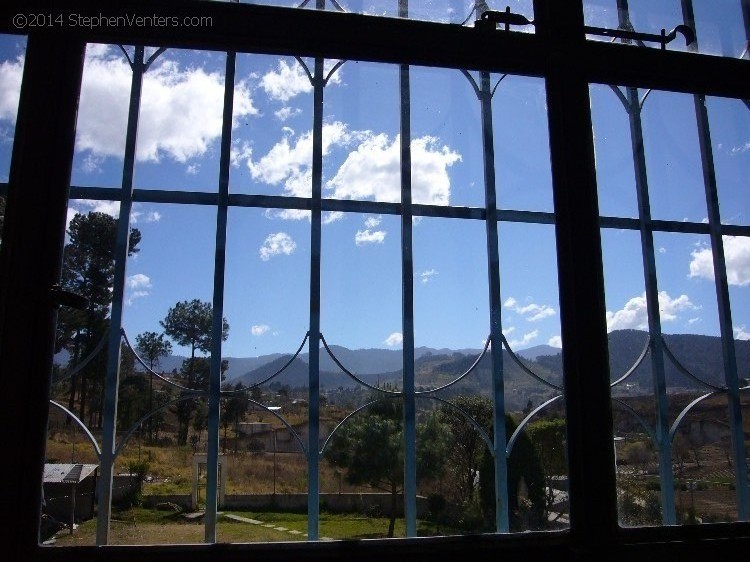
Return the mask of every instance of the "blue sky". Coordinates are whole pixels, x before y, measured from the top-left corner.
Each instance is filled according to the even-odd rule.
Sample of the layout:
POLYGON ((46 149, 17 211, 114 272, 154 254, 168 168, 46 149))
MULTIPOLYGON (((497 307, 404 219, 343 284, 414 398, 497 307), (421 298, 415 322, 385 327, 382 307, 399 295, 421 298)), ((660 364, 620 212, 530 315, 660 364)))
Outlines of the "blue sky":
MULTIPOLYGON (((231 333, 223 355, 244 356, 295 351, 308 327, 310 224, 305 212, 234 208, 229 211, 225 305, 231 333)), ((149 70, 144 85, 135 180, 136 188, 217 191, 225 55, 217 53, 169 50, 149 70)), ((310 196, 312 89, 295 58, 240 54, 237 60, 231 193, 310 196)), ((324 213, 321 315, 322 331, 329 343, 353 347, 401 347, 400 218, 390 215, 324 213)), ((349 61, 334 74, 325 91, 323 186, 326 197, 383 201, 399 200, 399 107, 397 66, 349 61)), ((485 229, 480 221, 424 218, 414 224, 414 285, 416 346, 480 348, 489 331, 485 229)), ((411 68, 413 185, 415 202, 443 205, 484 206, 480 107, 467 80, 456 70, 411 68)), ((132 219, 143 235, 140 254, 128 261, 124 326, 130 337, 147 330, 160 331, 159 322, 178 300, 212 298, 216 210, 206 206, 136 204, 132 219)), ((493 104, 499 207, 552 212, 544 83, 538 78, 508 77, 499 86, 493 104)), ((515 349, 544 344, 561 346, 554 232, 552 225, 503 224, 499 227, 504 332, 515 349)), ((653 91, 643 114, 653 218, 702 222, 706 214, 692 96, 653 91)), ((131 72, 118 48, 92 45, 87 52, 72 181, 73 185, 119 187, 131 72)), ((656 233, 655 238, 663 328, 668 333, 719 334, 708 236, 656 233)), ((601 214, 634 218, 637 213, 628 122, 622 106, 607 86, 591 88, 601 214)), ((747 225, 750 219, 750 111, 736 100, 708 100, 723 222, 747 225)), ((609 329, 645 328, 644 286, 638 232, 605 229, 603 239, 609 329)), ((3 36, 0 40, 0 180, 7 181, 24 44, 17 38, 3 36)), ((750 239, 727 237, 725 242, 736 337, 750 339, 750 239)), ((707 36, 704 51, 728 54, 740 42, 739 2, 725 1, 709 19, 706 2, 696 2, 696 11, 707 36), (726 25, 720 35, 713 23, 719 16, 726 25)), ((679 2, 643 15, 645 2, 630 1, 638 29, 673 27, 679 20, 679 2)), ((588 23, 612 26, 613 1, 587 4, 588 23)), ((96 209, 115 214, 119 206, 109 202, 71 201, 69 215, 96 209)), ((432 2, 454 9, 447 18, 459 18, 464 2, 432 2)), ((531 17, 529 1, 517 5, 531 17)))

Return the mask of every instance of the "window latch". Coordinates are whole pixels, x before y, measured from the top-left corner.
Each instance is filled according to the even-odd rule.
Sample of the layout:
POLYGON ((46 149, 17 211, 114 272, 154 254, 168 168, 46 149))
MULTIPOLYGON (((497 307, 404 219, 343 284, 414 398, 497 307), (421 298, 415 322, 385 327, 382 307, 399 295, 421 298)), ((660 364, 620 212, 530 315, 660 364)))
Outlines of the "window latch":
POLYGON ((58 284, 54 284, 50 290, 50 295, 53 306, 57 307, 64 306, 80 310, 85 310, 89 305, 89 300, 85 297, 70 291, 64 290, 58 284))
POLYGON ((496 30, 498 24, 504 25, 505 31, 509 31, 510 26, 524 26, 535 24, 524 15, 511 12, 510 7, 506 7, 505 11, 498 11, 488 10, 483 12, 480 17, 475 23, 475 28, 486 30, 496 30))
POLYGON ((685 38, 686 46, 691 45, 695 40, 695 33, 693 29, 687 25, 679 24, 667 34, 665 29, 661 29, 661 34, 643 33, 625 29, 610 29, 586 26, 584 29, 586 34, 630 40, 642 42, 648 42, 659 43, 662 50, 666 50, 666 45, 676 39, 678 32, 685 38))

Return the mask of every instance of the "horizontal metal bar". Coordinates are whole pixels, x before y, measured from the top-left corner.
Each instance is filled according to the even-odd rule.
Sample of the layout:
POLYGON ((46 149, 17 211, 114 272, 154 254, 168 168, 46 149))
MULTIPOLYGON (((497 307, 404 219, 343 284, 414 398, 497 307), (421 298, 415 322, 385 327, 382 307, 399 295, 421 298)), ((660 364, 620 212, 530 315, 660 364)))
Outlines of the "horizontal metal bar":
MULTIPOLYGON (((587 40, 561 42, 538 33, 488 32, 458 25, 334 12, 195 0, 153 0, 149 2, 132 2, 126 7, 118 7, 91 0, 79 0, 70 8, 55 8, 56 12, 90 17, 137 15, 168 18, 211 17, 211 24, 198 27, 111 26, 75 27, 67 26, 44 28, 43 33, 66 34, 91 42, 142 44, 165 47, 309 56, 390 63, 484 70, 543 77, 554 68, 579 71, 591 82, 689 92, 745 99, 750 99, 750 61, 587 40), (451 48, 435 49, 434 45, 447 45, 451 48)), ((20 33, 12 24, 13 14, 34 12, 35 6, 49 12, 48 4, 38 0, 24 3, 8 2, 0 7, 0 33, 20 33)))

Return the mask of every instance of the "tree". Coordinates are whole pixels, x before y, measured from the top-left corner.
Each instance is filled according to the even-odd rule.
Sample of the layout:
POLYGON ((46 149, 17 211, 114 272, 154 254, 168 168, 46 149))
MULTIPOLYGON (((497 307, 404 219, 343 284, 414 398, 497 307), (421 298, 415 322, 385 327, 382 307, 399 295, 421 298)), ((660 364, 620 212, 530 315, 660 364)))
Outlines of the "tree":
MULTIPOLYGON (((473 500, 476 479, 480 466, 483 453, 487 447, 479 433, 460 411, 448 406, 443 406, 439 411, 440 419, 450 430, 452 446, 448 450, 448 464, 458 501, 465 504, 473 500)), ((491 399, 475 395, 473 396, 458 396, 452 402, 471 416, 487 432, 491 426, 493 410, 491 399)))
MULTIPOLYGON (((149 362, 149 368, 153 371, 158 362, 161 357, 167 356, 171 353, 172 349, 171 343, 164 337, 164 334, 158 334, 155 332, 145 332, 136 336, 136 348, 139 354, 149 362)), ((149 372, 149 403, 148 407, 149 411, 153 411, 153 375, 149 372)), ((149 418, 148 425, 149 442, 153 442, 153 418, 149 418)))
POLYGON ((539 420, 528 425, 527 431, 540 460, 544 475, 546 487, 545 502, 545 510, 548 514, 554 502, 554 477, 567 474, 567 460, 565 444, 566 432, 565 420, 561 418, 556 418, 549 420, 539 420))
MULTIPOLYGON (((114 255, 117 232, 117 219, 107 214, 99 212, 84 214, 77 213, 71 221, 68 230, 69 243, 64 247, 61 284, 63 288, 86 297, 90 301, 86 311, 76 311, 65 308, 61 309, 58 320, 56 351, 66 348, 70 354, 69 366, 73 367, 94 351, 109 326, 108 318, 114 277, 114 255)), ((91 400, 89 416, 98 412, 100 419, 104 387, 104 372, 107 364, 102 352, 98 358, 80 372, 80 388, 77 374, 72 379, 70 385, 69 408, 73 410, 77 398, 79 405, 79 416, 84 422, 87 411, 87 400, 91 400)), ((128 256, 137 254, 141 235, 139 229, 131 229, 129 236, 128 256)))
MULTIPOLYGON (((181 301, 169 309, 164 320, 160 322, 166 334, 179 345, 189 347, 191 351, 190 357, 183 362, 179 377, 183 385, 193 389, 207 390, 210 372, 210 360, 204 357, 196 358, 196 350, 208 354, 211 349, 211 338, 213 315, 212 304, 195 299, 191 301, 181 301)), ((186 445, 190 420, 195 407, 195 400, 186 400, 177 404, 175 411, 178 418, 178 445, 186 445)), ((229 327, 227 320, 222 318, 222 341, 227 340, 229 327)), ((221 372, 222 377, 228 366, 227 362, 223 360, 221 372)))
MULTIPOLYGON (((160 322, 166 334, 174 340, 178 345, 190 347, 191 351, 190 359, 195 358, 196 349, 208 354, 211 349, 211 338, 213 315, 211 303, 195 300, 178 302, 174 307, 170 308, 164 320, 160 322)), ((226 341, 228 337, 229 324, 224 317, 222 328, 222 341, 226 341)))
POLYGON ((237 453, 237 442, 239 434, 239 423, 244 417, 248 410, 248 399, 246 394, 244 385, 240 382, 233 387, 228 383, 222 390, 235 392, 224 400, 223 407, 221 414, 221 424, 224 432, 222 449, 226 454, 227 436, 227 431, 230 425, 234 425, 235 441, 234 452, 237 453))
MULTIPOLYGON (((354 485, 364 484, 391 493, 391 501, 388 537, 393 537, 398 505, 398 496, 403 489, 404 466, 402 406, 399 400, 382 400, 369 407, 366 412, 352 419, 338 430, 324 453, 325 457, 333 466, 346 469, 346 481, 354 485)), ((417 426, 417 481, 433 479, 439 476, 444 466, 445 440, 445 430, 435 415, 431 415, 417 426)))

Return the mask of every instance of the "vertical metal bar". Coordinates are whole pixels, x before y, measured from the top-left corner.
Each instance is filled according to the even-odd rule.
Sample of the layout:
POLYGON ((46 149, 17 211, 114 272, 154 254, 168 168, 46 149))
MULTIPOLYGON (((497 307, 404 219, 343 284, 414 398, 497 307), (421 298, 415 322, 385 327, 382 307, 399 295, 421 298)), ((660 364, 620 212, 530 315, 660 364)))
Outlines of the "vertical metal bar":
MULTIPOLYGON (((321 265, 322 222, 322 164, 323 142, 322 138, 324 99, 324 58, 315 58, 313 80, 313 128, 312 173, 311 229, 310 304, 309 353, 309 369, 308 420, 309 424, 308 449, 308 541, 317 540, 319 535, 319 432, 320 406, 319 393, 320 327, 321 265)), ((324 9, 325 0, 316 0, 316 9, 324 9)))
MULTIPOLYGON (((674 498, 674 477, 672 469, 670 429, 668 414, 668 409, 661 323, 660 318, 658 288, 648 182, 644 146, 640 100, 637 88, 627 87, 626 92, 638 205, 646 298, 650 339, 650 352, 656 412, 656 434, 658 453, 663 524, 676 525, 676 516, 674 498)), ((631 29, 627 0, 617 0, 619 26, 624 29, 631 29)))
MULTIPOLYGON (((408 65, 400 65, 400 148, 402 213, 401 217, 402 245, 402 322, 403 344, 403 383, 404 449, 404 513, 407 538, 417 536, 416 519, 416 496, 417 492, 416 455, 416 418, 414 356, 414 310, 413 287, 413 240, 411 161, 410 94, 410 71, 408 65)), ((408 0, 399 0, 399 17, 408 19, 408 0)))
MULTIPOLYGON (((595 560, 611 557, 612 544, 617 532, 617 518, 607 333, 598 203, 589 90, 589 85, 584 72, 571 61, 553 57, 545 80, 548 114, 550 154, 554 201, 561 331, 564 350, 563 369, 565 392, 570 505, 570 533, 579 558, 595 560), (580 256, 586 256, 586 266, 581 266, 580 256)), ((537 35, 548 45, 564 44, 583 48, 585 40, 582 1, 534 0, 534 14, 537 35)))
MULTIPOLYGON (((744 58, 750 58, 750 0, 741 0, 741 7, 746 39, 746 46, 744 52, 744 58)), ((695 30, 695 27, 692 28, 695 30)))
POLYGON ((14 473, 13 484, 5 488, 2 499, 13 508, 12 524, 2 525, 3 557, 8 560, 30 560, 40 557, 38 546, 43 474, 56 323, 56 310, 50 301, 49 289, 60 280, 64 240, 66 211, 74 150, 76 118, 84 59, 85 44, 79 40, 47 33, 31 33, 28 37, 9 177, 7 204, 0 259, 0 392, 4 398, 2 405, 3 425, 8 428, 3 437, 3 448, 13 454, 14 463, 8 463, 4 474, 14 473))
MULTIPOLYGON (((735 488, 739 520, 746 521, 750 516, 750 495, 744 438, 742 408, 739 393, 739 381, 726 264, 721 227, 721 220, 716 175, 708 114, 705 95, 693 95, 694 100, 701 157, 714 271, 725 378, 728 394, 728 404, 732 444, 732 458, 735 469, 735 488)), ((692 0, 682 0, 683 17, 685 24, 695 29, 695 20, 692 0)), ((694 52, 698 51, 698 38, 690 47, 694 52)), ((747 7, 747 2, 743 2, 743 8, 747 7)))
POLYGON ((229 178, 235 75, 236 52, 227 52, 224 85, 224 100, 221 145, 214 271, 214 283, 212 313, 211 351, 208 407, 208 436, 207 451, 205 537, 205 543, 215 543, 218 502, 218 465, 222 347, 225 273, 229 178))
POLYGON ((129 239, 137 132, 143 77, 145 70, 143 46, 136 46, 132 64, 132 76, 124 159, 120 206, 115 250, 114 254, 115 262, 108 345, 107 366, 103 415, 103 423, 101 469, 98 492, 97 545, 104 545, 108 544, 111 509, 112 483, 116 434, 116 427, 121 341, 121 332, 125 281, 129 239))
POLYGON ((496 528, 497 532, 509 532, 509 506, 506 446, 507 440, 505 424, 503 350, 501 337, 502 333, 502 322, 497 205, 495 168, 491 81, 489 72, 481 72, 480 78, 481 82, 480 87, 486 209, 486 225, 490 319, 490 331, 492 362, 494 451, 495 469, 495 494, 496 528))

